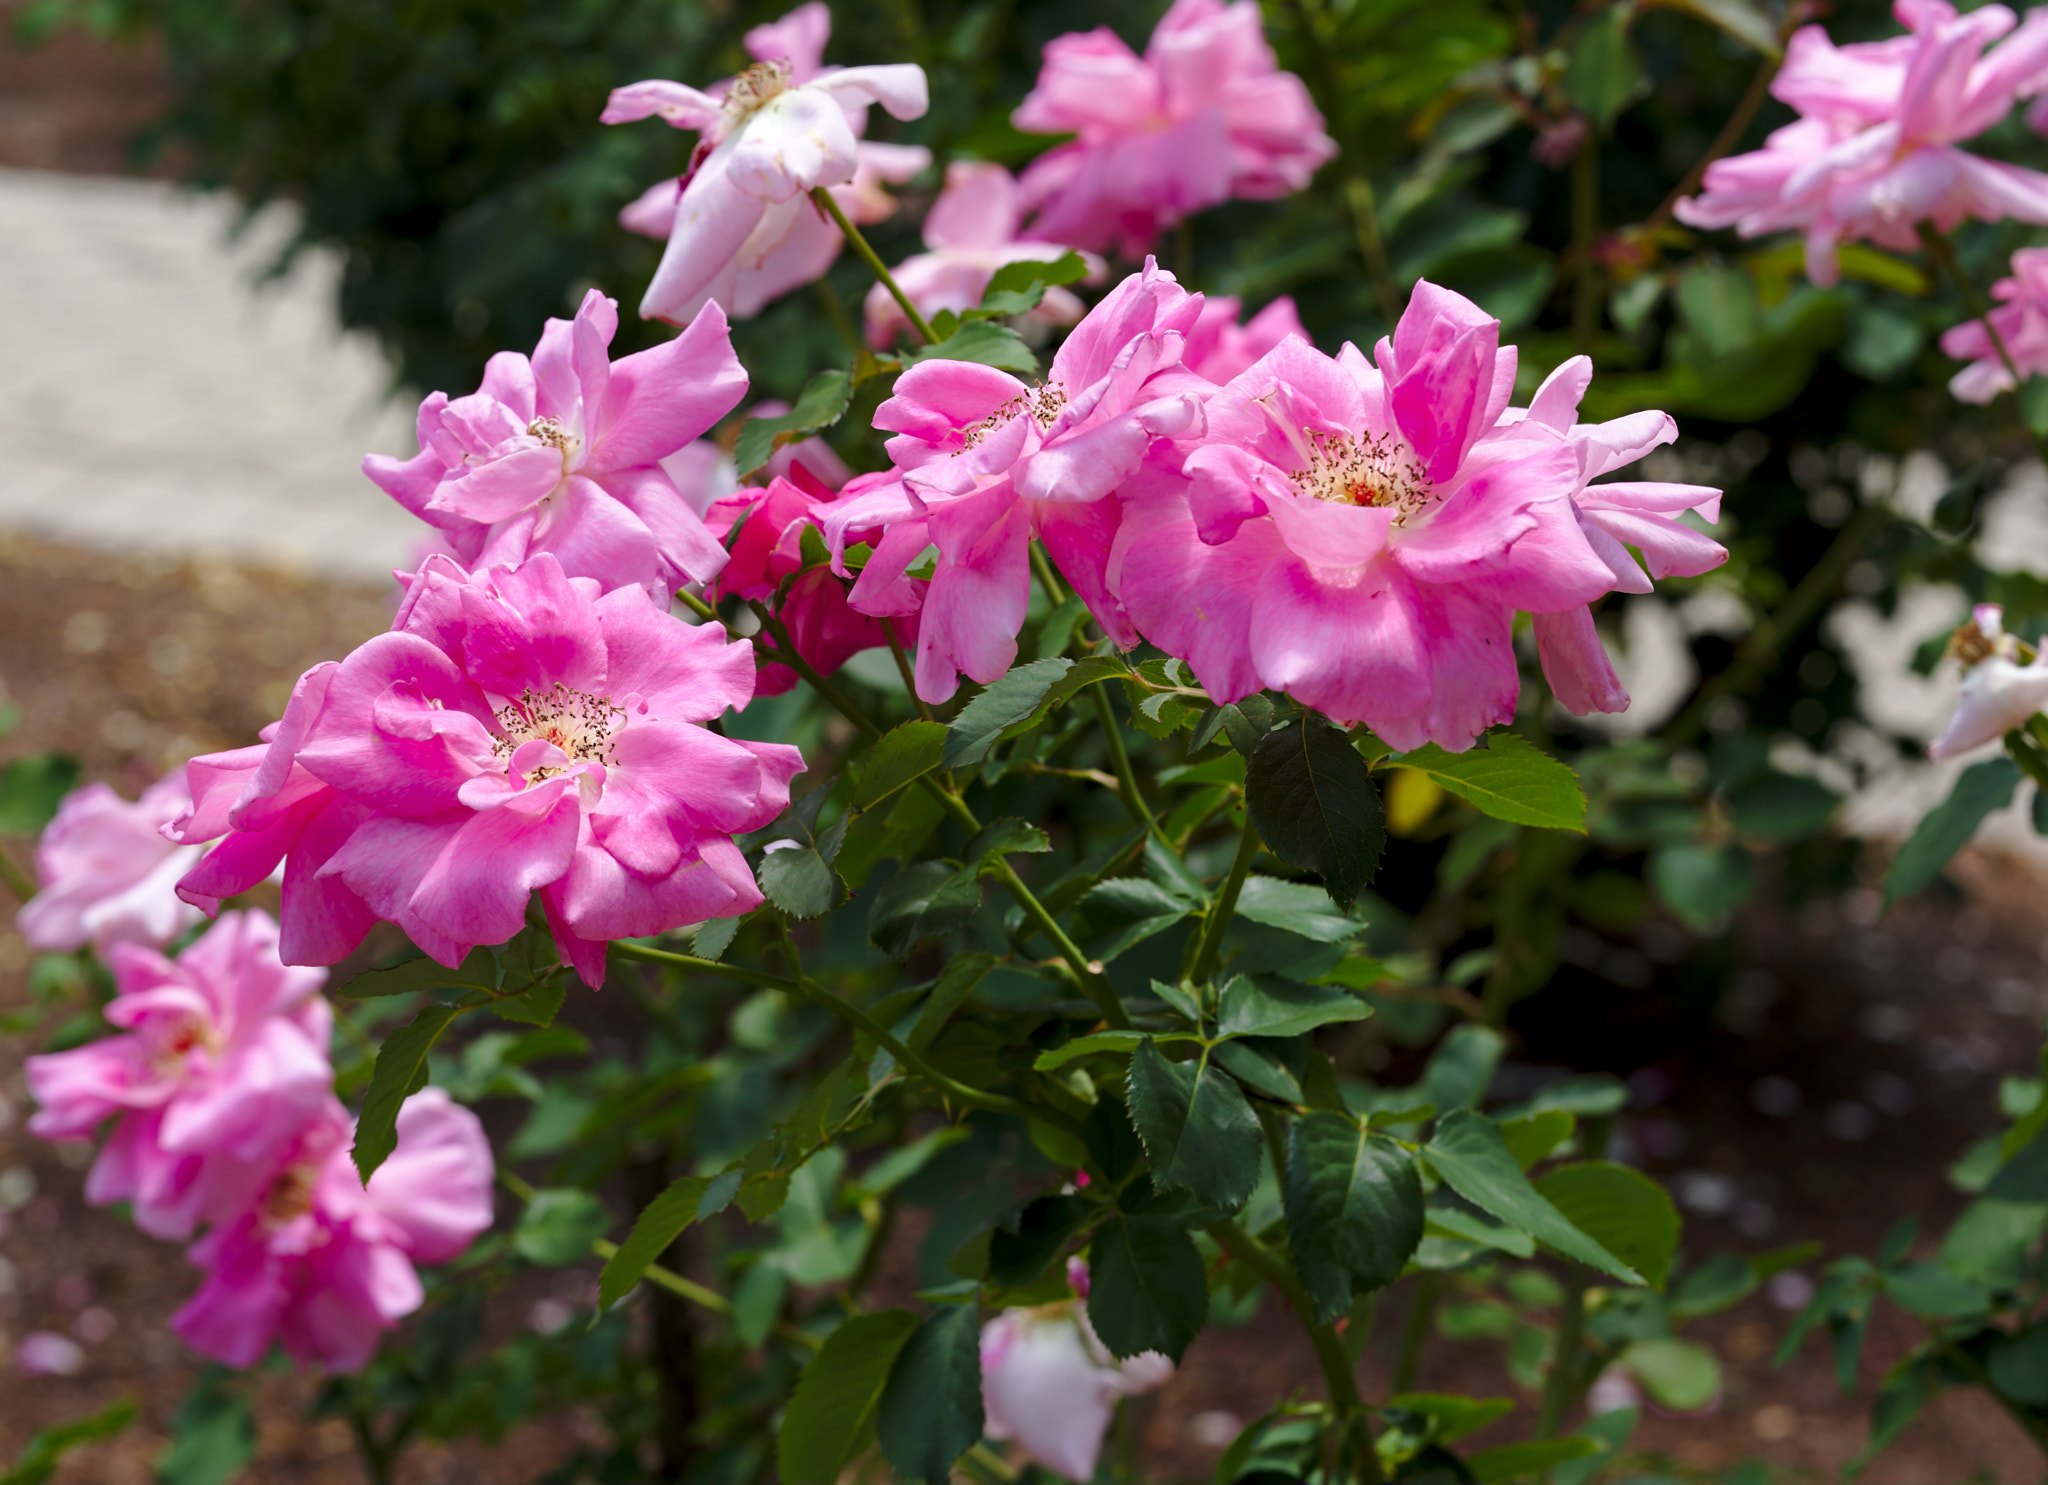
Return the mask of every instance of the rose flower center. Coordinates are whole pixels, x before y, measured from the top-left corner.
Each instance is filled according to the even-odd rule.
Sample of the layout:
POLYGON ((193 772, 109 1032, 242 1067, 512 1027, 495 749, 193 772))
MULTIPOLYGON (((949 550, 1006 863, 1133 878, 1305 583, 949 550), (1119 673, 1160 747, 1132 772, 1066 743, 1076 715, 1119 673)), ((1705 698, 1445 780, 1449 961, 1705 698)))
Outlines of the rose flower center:
POLYGON ((735 77, 725 97, 725 111, 735 122, 746 117, 790 88, 793 70, 786 60, 756 62, 735 77))
POLYGON ((970 449, 1021 414, 1028 414, 1042 430, 1050 427, 1065 406, 1067 400, 1063 389, 1057 382, 1036 386, 998 406, 983 419, 965 429, 963 448, 970 449))
MULTIPOLYGON (((522 745, 535 741, 550 743, 574 762, 612 763, 612 736, 628 715, 608 698, 557 684, 543 693, 527 687, 518 700, 497 711, 501 735, 493 745, 496 755, 507 760, 522 745)), ((534 770, 531 778, 536 782, 562 772, 559 768, 545 767, 534 770)))
POLYGON ((288 1167, 272 1181, 260 1204, 261 1215, 267 1224, 281 1226, 312 1210, 317 1171, 313 1166, 296 1164, 288 1167))
POLYGON ((1394 432, 1363 439, 1347 432, 1306 429, 1306 467, 1290 471, 1289 478, 1298 492, 1318 500, 1395 509, 1400 516, 1414 515, 1425 507, 1434 488, 1406 443, 1394 432))

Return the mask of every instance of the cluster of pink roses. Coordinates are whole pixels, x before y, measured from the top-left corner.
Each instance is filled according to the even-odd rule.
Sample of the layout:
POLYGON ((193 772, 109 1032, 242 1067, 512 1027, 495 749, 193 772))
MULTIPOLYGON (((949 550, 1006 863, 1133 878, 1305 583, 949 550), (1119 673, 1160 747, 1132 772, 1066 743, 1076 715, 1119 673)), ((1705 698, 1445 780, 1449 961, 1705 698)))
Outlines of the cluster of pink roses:
MULTIPOLYGON (((424 1295, 414 1264, 443 1262, 461 1253, 492 1221, 492 1156, 477 1117, 432 1089, 410 1101, 399 1117, 397 1150, 364 1187, 349 1158, 352 1122, 334 1095, 324 970, 288 967, 279 958, 277 924, 251 909, 227 913, 174 959, 129 938, 112 941, 102 950, 117 987, 104 1015, 118 1033, 78 1048, 27 1059, 27 1079, 38 1106, 31 1132, 56 1140, 86 1140, 111 1119, 111 1130, 87 1177, 86 1196, 94 1203, 128 1202, 137 1225, 161 1238, 185 1241, 204 1229, 188 1256, 207 1271, 202 1287, 173 1317, 173 1329, 200 1353, 243 1368, 260 1362, 276 1339, 298 1360, 344 1371, 365 1365, 382 1333, 419 1306, 424 1295)), ((58 879, 51 886, 82 891, 80 879, 58 879)))

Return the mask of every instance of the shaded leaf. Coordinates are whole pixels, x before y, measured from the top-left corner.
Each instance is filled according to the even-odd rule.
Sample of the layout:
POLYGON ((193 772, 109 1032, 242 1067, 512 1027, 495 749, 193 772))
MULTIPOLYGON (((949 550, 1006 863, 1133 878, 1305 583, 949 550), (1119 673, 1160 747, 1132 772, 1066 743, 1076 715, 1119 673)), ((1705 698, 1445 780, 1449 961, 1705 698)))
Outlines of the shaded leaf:
POLYGON ((1307 885, 1253 874, 1245 879, 1236 908, 1238 916, 1324 943, 1344 942, 1358 935, 1366 925, 1334 909, 1327 894, 1307 885))
POLYGON ((1436 1173, 1462 1197, 1558 1252, 1634 1285, 1644 1282, 1642 1276, 1572 1224, 1532 1186, 1511 1155, 1495 1123, 1469 1109, 1455 1109, 1441 1119, 1422 1154, 1436 1173))
POLYGON ((1199 1252, 1185 1231, 1159 1218, 1120 1216, 1098 1229, 1089 1249, 1090 1287, 1086 1310, 1098 1336, 1117 1358, 1128 1358, 1146 1351, 1158 1351, 1178 1363, 1208 1317, 1208 1282, 1199 1252))
POLYGON ((1991 813, 2010 804, 2021 777, 2021 769, 2008 757, 1996 757, 1971 765, 1961 773, 1947 798, 1922 819, 1891 865, 1884 883, 1887 904, 1927 887, 1949 860, 1969 841, 1982 821, 1991 813))
POLYGON ((1371 1007, 1338 986, 1306 985, 1276 977, 1236 975, 1218 990, 1218 1036, 1291 1037, 1332 1022, 1363 1020, 1371 1014, 1371 1007))
POLYGON ((881 886, 871 902, 868 923, 870 941, 893 958, 905 959, 923 937, 950 932, 965 924, 980 905, 980 882, 975 870, 957 868, 945 861, 927 861, 915 863, 881 886))
POLYGON ((781 911, 793 918, 806 919, 821 916, 838 905, 844 892, 835 874, 813 847, 788 845, 781 849, 768 850, 756 874, 762 894, 781 911))
POLYGON ((0 770, 0 834, 31 836, 40 833, 53 817, 64 796, 77 787, 80 767, 76 758, 56 753, 46 753, 13 760, 0 770))
POLYGON ((749 418, 743 425, 734 452, 737 476, 743 479, 764 465, 777 450, 839 422, 851 401, 854 380, 848 370, 832 369, 819 372, 808 381, 791 412, 780 416, 749 418))
POLYGON ((1146 1038, 1133 1052, 1127 1086, 1132 1122, 1149 1156, 1155 1189, 1184 1188, 1206 1203, 1230 1209, 1243 1205, 1257 1183, 1264 1149, 1259 1121, 1235 1081, 1204 1055, 1189 1063, 1171 1063, 1161 1056, 1152 1038, 1146 1038))
POLYGON ((379 1050, 354 1137, 352 1159, 365 1184, 395 1148, 397 1140, 395 1121, 405 1099, 425 1086, 428 1074, 428 1056, 436 1042, 462 1011, 453 1007, 429 1005, 411 1022, 388 1035, 379 1050))
POLYGON ((1119 878, 1097 884, 1082 899, 1075 914, 1074 935, 1081 947, 1092 957, 1107 964, 1140 942, 1176 925, 1192 913, 1192 905, 1184 898, 1145 878, 1119 878))
POLYGON ((418 992, 431 993, 443 990, 473 988, 495 991, 499 982, 496 962, 489 948, 480 946, 471 950, 459 967, 450 969, 423 955, 388 968, 364 971, 340 987, 340 993, 351 999, 363 999, 418 992))
POLYGON ((1289 1250, 1321 1321, 1330 1321, 1348 1310, 1355 1296, 1384 1287, 1398 1277, 1424 1235, 1423 1193, 1414 1158, 1389 1139, 1369 1134, 1355 1118, 1314 1110, 1295 1122, 1289 1137, 1284 1203, 1289 1250))
POLYGON ((1608 1161, 1584 1161, 1554 1169, 1535 1181, 1535 1189, 1575 1227, 1639 1272, 1652 1288, 1663 1289, 1680 1235, 1681 1222, 1675 1206, 1661 1186, 1638 1171, 1608 1161))
POLYGON ((644 1276, 646 1271, 692 1222, 709 1217, 730 1203, 740 1184, 741 1173, 736 1170, 713 1176, 689 1176, 678 1179, 641 1211, 626 1240, 606 1262, 600 1276, 598 1307, 603 1312, 619 1302, 644 1276))
POLYGON ((776 1439, 777 1469, 783 1481, 833 1481, 874 1436, 877 1410, 894 1361, 919 1323, 908 1311, 893 1309, 851 1317, 834 1330, 800 1375, 776 1439))
POLYGON ((1312 712, 1305 712, 1294 726, 1260 736, 1247 766, 1246 796, 1251 820, 1265 846, 1289 864, 1320 874, 1332 900, 1347 908, 1371 879, 1385 845, 1383 810, 1368 768, 1345 735, 1312 712))
POLYGON ((905 722, 880 738, 848 766, 854 786, 852 805, 857 810, 867 810, 941 764, 949 732, 944 724, 919 719, 905 722))
POLYGON ((879 1401, 876 1429, 884 1454, 899 1473, 911 1479, 946 1485, 955 1460, 981 1437, 985 1423, 982 1399, 978 1307, 971 1304, 942 1306, 923 1320, 898 1350, 879 1401))

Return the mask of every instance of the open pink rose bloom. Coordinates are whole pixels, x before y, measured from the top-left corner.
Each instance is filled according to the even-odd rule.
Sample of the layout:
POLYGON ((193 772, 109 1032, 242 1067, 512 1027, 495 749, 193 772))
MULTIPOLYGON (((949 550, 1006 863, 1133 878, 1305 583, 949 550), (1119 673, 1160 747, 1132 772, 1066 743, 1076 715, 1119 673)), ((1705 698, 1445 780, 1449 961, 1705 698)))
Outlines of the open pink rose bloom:
MULTIPOLYGON (((2048 248, 2022 248, 2012 254, 2012 275, 1994 282, 1990 296, 1999 302, 1987 316, 2015 367, 2022 377, 2048 372, 2048 248)), ((1940 339, 1944 354, 1972 363, 1956 373, 1949 383, 1951 394, 1963 402, 1988 403, 2002 392, 2014 390, 2014 380, 1981 318, 1972 318, 1949 328, 1940 339)))
POLYGON ((28 944, 40 952, 71 952, 90 944, 104 954, 116 941, 162 946, 202 919, 201 911, 177 897, 176 883, 198 858, 199 850, 167 842, 160 831, 190 804, 182 768, 153 784, 132 804, 103 783, 90 783, 66 796, 37 843, 36 868, 41 890, 20 909, 15 924, 28 944))
POLYGON ((27 1059, 26 1078, 39 1107, 29 1129, 48 1139, 85 1139, 110 1116, 119 1119, 87 1178, 87 1198, 98 1204, 129 1201, 139 1226, 160 1237, 188 1238, 199 1223, 231 1217, 251 1195, 252 1168, 267 1160, 330 1096, 329 1038, 332 1014, 318 993, 327 978, 325 970, 287 967, 278 959, 278 926, 261 911, 228 912, 174 961, 136 944, 116 944, 107 957, 118 991, 103 1013, 118 1033, 75 1049, 27 1059))
POLYGON ((595 580, 571 577, 546 553, 517 568, 466 574, 448 558, 432 558, 415 578, 392 631, 304 676, 268 746, 193 761, 196 805, 181 838, 200 839, 223 825, 234 831, 184 883, 190 895, 233 895, 291 853, 284 889, 287 959, 329 964, 349 953, 375 918, 391 919, 442 964, 457 965, 472 946, 505 942, 524 927, 529 897, 538 891, 563 956, 591 986, 603 983, 605 941, 748 911, 762 898, 731 835, 765 826, 788 804, 788 782, 804 765, 795 747, 726 740, 701 725, 753 696, 752 648, 676 621, 636 586, 601 593, 595 580))
POLYGON ((2048 85, 2048 12, 2031 10, 2023 23, 2003 4, 1987 4, 1960 16, 1945 0, 1896 0, 1893 13, 1909 34, 1884 41, 1836 46, 1818 24, 1795 32, 1770 92, 1802 116, 1771 134, 1762 150, 1715 161, 1706 171, 1702 193, 1677 204, 1677 219, 1700 228, 1736 227, 1744 238, 1789 229, 1805 234, 1807 274, 1822 287, 1838 282, 1838 244, 1863 238, 1895 250, 1917 249, 1919 222, 1948 231, 1967 218, 2048 223, 2048 176, 1956 148, 2003 121, 2019 98, 2040 94, 2048 85))

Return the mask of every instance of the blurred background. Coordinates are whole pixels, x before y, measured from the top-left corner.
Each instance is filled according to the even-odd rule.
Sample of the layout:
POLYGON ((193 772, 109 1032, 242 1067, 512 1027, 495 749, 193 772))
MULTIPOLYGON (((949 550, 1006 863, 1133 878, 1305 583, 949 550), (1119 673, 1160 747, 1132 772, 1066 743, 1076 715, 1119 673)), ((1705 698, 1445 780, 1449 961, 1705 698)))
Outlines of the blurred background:
MULTIPOLYGON (((1685 435, 1649 475, 1726 485, 1728 567, 1604 609, 1636 707, 1600 732, 1542 717, 1580 762, 1594 805, 1591 840, 1528 845, 1480 882, 1481 901, 1519 905, 1520 944, 1474 941, 1445 884, 1462 823, 1431 804, 1407 813, 1377 884, 1376 951, 1410 968, 1349 1054, 1361 1070, 1405 1082, 1441 1036, 1456 993, 1515 998, 1501 1097, 1563 1065, 1627 1078, 1622 1156, 1668 1180, 1686 1215, 1688 1249, 1761 1251, 1812 1238, 1832 1252, 1872 1252, 1906 1212, 1937 1233, 1967 1199, 1957 1159, 2001 1122, 2001 1086, 2032 1069, 2048 999, 2048 858, 2027 787, 1929 889, 1886 910, 1879 885, 1898 843, 1958 772, 1922 761, 1956 694, 1939 645, 1973 599, 2005 602, 2007 626, 2033 638, 2048 619, 2048 478, 1992 411, 1954 404, 1933 336, 1964 313, 1907 261, 1853 255, 1841 289, 1805 285, 1792 247, 1707 242, 1669 227, 1665 203, 1750 86, 1760 64, 1751 11, 1694 0, 1631 9, 1612 37, 1579 30, 1553 92, 1515 106, 1515 71, 1572 23, 1570 8, 1481 0, 1272 0, 1268 36, 1313 90, 1344 153, 1300 196, 1209 211, 1160 247, 1190 285, 1255 307, 1289 293, 1321 346, 1377 339, 1418 276, 1468 292, 1504 321, 1533 380, 1577 347, 1599 360, 1598 417, 1650 404, 1676 413, 1685 435)), ((617 225, 619 207, 686 163, 689 135, 595 123, 609 88, 650 75, 703 83, 744 65, 737 36, 779 6, 579 0, 0 0, 0 718, 0 758, 63 748, 130 795, 184 756, 252 741, 302 670, 382 628, 418 527, 356 472, 365 451, 408 455, 417 396, 469 390, 493 350, 525 347, 593 285, 635 303, 660 249, 617 225)), ((189 1286, 177 1252, 82 1204, 80 1166, 26 1137, 17 1040, 0 1057, 0 1457, 40 1426, 134 1395, 144 1426, 66 1463, 60 1480, 147 1481, 198 1370, 162 1326, 189 1286), (72 1375, 10 1375, 8 1341, 37 1330, 78 1340, 72 1375)), ((1877 1319, 1849 1397, 1817 1344, 1778 1370, 1771 1354, 1812 1287, 1809 1266, 1691 1331, 1718 1358, 1719 1384, 1706 1412, 1653 1408, 1636 1441, 1676 1478, 1828 1478, 1863 1448, 1871 1387, 1919 1333, 1896 1313, 1877 1319)), ((874 135, 1021 167, 1047 144, 1008 125, 1048 38, 1106 23, 1140 46, 1163 5, 889 0, 836 13, 831 61, 919 60, 932 75, 931 115, 874 135)), ((1156 1479, 1204 1479, 1248 1400, 1314 1375, 1307 1352, 1268 1316, 1206 1335, 1142 1424, 1156 1479)), ((1946 1393, 1863 1477, 1875 1481, 2038 1478, 2040 1458, 2019 1428, 1979 1393, 1946 1393)), ((480 1414, 411 1453, 406 1481, 528 1481, 603 1429, 569 1404, 544 1421, 480 1414)), ((858 304, 869 278, 849 254, 818 292, 800 289, 734 330, 758 396, 792 400, 810 371, 848 357, 828 308, 858 304)), ((313 1381, 266 1374, 251 1481, 356 1480, 345 1424, 302 1416, 313 1381)), ((1512 1394, 1513 1316, 1477 1301, 1440 1310, 1421 1384, 1512 1394)), ((492 1311, 495 1330, 547 1332, 591 1278, 576 1268, 492 1311)), ((42 993, 19 937, 0 929, 0 1010, 31 1026, 42 993)), ((887 262, 912 254, 935 171, 870 236, 887 262)), ((1988 283, 2024 228, 1963 233, 1963 261, 1988 283)), ((1838 41, 1891 33, 1884 10, 1866 2, 1825 17, 1838 41)), ((880 462, 858 415, 833 435, 855 469, 880 462)), ((1977 147, 2046 164, 2016 121, 1977 147)), ((622 350, 670 333, 626 315, 622 350)), ((1768 103, 1741 137, 1749 145, 1787 116, 1768 103)))

